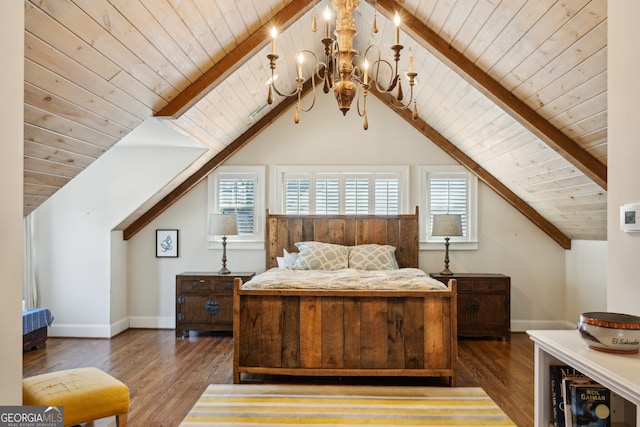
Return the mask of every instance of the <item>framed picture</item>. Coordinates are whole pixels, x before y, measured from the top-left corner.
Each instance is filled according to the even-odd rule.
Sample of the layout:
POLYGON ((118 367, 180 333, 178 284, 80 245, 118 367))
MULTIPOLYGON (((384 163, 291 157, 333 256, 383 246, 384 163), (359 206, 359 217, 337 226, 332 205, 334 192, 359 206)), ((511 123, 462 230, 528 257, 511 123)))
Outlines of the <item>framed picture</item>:
POLYGON ((156 229, 156 257, 158 258, 167 257, 174 258, 179 256, 178 248, 179 250, 178 229, 156 229))

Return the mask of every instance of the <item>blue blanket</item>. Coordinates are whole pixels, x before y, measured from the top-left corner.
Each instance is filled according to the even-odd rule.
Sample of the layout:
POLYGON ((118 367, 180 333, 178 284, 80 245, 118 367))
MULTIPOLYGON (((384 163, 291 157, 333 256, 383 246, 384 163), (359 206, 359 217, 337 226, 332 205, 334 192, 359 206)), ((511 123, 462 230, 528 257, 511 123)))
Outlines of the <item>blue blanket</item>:
POLYGON ((33 331, 52 324, 54 318, 49 309, 43 308, 34 308, 23 311, 22 315, 23 321, 23 336, 33 331))

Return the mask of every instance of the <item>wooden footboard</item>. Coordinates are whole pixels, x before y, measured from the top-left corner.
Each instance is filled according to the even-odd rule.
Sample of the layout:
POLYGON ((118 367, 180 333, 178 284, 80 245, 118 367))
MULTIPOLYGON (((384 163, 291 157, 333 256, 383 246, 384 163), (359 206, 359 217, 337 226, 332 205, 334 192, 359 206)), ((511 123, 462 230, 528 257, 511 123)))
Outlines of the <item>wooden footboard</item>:
POLYGON ((421 376, 448 377, 450 385, 455 385, 455 369, 457 354, 456 307, 456 281, 452 280, 447 291, 372 291, 336 290, 241 290, 241 279, 234 279, 234 351, 233 382, 241 382, 241 373, 311 376, 421 376))

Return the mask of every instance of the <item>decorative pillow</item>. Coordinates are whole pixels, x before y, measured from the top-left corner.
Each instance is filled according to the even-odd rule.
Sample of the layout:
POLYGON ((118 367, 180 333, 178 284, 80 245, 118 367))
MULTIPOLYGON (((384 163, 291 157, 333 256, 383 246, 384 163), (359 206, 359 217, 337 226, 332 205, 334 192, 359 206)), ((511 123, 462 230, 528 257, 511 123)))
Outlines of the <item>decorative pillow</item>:
POLYGON ((298 255, 298 252, 289 252, 285 249, 283 249, 285 267, 292 268, 298 255))
POLYGON ((279 268, 293 268, 296 259, 298 255, 298 252, 289 252, 285 249, 283 249, 283 256, 281 257, 276 257, 277 261, 277 264, 279 268))
POLYGON ((293 268, 303 270, 329 270, 346 269, 348 266, 348 258, 349 250, 347 246, 317 242, 297 242, 295 244, 299 251, 294 264, 293 268))
POLYGON ((395 255, 395 247, 388 245, 367 244, 350 247, 348 264, 350 268, 362 270, 387 270, 398 269, 398 264, 395 255))

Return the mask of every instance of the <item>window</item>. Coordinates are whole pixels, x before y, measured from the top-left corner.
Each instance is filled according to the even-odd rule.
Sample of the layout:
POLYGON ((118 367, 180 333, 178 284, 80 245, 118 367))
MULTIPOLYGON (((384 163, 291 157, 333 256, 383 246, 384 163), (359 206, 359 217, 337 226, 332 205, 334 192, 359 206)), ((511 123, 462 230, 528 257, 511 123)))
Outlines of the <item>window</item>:
POLYGON ((422 222, 421 240, 428 242, 443 242, 443 237, 431 237, 432 216, 436 214, 461 214, 462 220, 463 236, 451 237, 451 242, 463 242, 474 243, 469 248, 475 248, 477 241, 477 178, 461 166, 434 166, 422 168, 421 179, 422 204, 421 209, 423 213, 422 222))
MULTIPOLYGON (((264 168, 252 166, 222 166, 209 175, 208 182, 209 213, 232 213, 237 215, 238 236, 228 236, 228 241, 264 241, 263 233, 264 211, 264 168)), ((209 243, 215 242, 214 236, 209 236, 209 243)))
POLYGON ((336 172, 334 167, 314 167, 310 172, 308 167, 282 167, 277 171, 280 188, 276 192, 282 199, 280 205, 285 214, 372 214, 383 215, 407 212, 408 196, 404 192, 408 191, 408 167, 350 167, 350 172, 336 172), (378 172, 371 172, 372 168, 378 172))
POLYGON ((255 208, 255 180, 250 177, 244 177, 240 176, 236 177, 228 176, 219 176, 218 183, 218 212, 226 214, 237 214, 238 235, 250 235, 254 234, 255 218, 254 212, 255 208))

